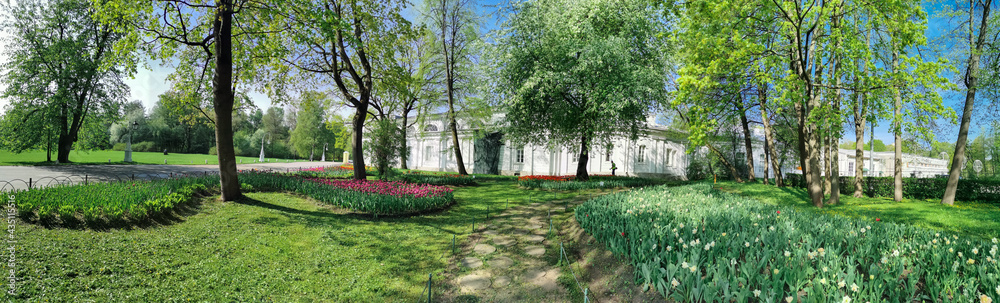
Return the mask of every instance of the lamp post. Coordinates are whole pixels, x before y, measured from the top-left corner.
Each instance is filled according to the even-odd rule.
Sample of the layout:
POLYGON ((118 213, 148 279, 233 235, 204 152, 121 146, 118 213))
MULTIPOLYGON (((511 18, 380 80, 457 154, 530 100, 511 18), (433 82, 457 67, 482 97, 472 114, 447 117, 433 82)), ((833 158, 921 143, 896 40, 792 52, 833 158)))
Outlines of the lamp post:
POLYGON ((125 151, 124 160, 124 162, 133 162, 132 159, 131 140, 133 136, 134 131, 137 129, 138 123, 135 121, 133 121, 131 129, 130 129, 126 126, 126 130, 128 130, 129 134, 125 151))
POLYGON ((321 162, 325 162, 325 151, 327 151, 328 143, 324 143, 323 152, 321 158, 321 162))
MULTIPOLYGON (((260 153, 259 162, 264 162, 265 156, 264 150, 265 138, 267 138, 269 134, 270 133, 265 133, 262 137, 261 149, 260 153)), ((268 145, 270 143, 269 140, 267 141, 268 145)))

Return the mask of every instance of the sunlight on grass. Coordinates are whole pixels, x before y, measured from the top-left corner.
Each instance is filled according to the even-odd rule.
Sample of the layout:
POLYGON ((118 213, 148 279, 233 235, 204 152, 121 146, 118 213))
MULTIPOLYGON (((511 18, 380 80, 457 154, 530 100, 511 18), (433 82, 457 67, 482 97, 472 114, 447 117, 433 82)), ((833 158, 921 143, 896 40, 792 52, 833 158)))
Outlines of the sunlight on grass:
POLYGON ((349 215, 318 202, 283 193, 248 193, 246 198, 237 202, 216 202, 214 197, 206 198, 198 213, 177 224, 145 229, 100 232, 89 230, 50 229, 24 224, 17 226, 19 295, 14 300, 67 300, 186 301, 323 301, 346 302, 411 302, 417 299, 426 285, 427 275, 433 273, 437 279, 448 268, 452 235, 457 233, 459 244, 465 242, 473 217, 481 224, 489 208, 494 219, 510 199, 510 207, 535 202, 574 197, 597 191, 562 193, 519 189, 515 182, 485 182, 479 187, 455 187, 456 204, 447 210, 415 217, 377 218, 349 215))
POLYGON ((805 189, 788 187, 777 188, 769 185, 726 182, 721 182, 715 186, 722 191, 734 193, 753 198, 768 204, 792 206, 804 210, 817 211, 823 213, 858 218, 878 219, 887 221, 943 230, 989 239, 997 236, 997 232, 1000 228, 1000 208, 995 204, 957 201, 954 206, 942 205, 939 200, 919 200, 905 199, 901 202, 895 202, 890 198, 855 198, 849 195, 841 195, 841 205, 828 205, 820 209, 812 206, 805 189))

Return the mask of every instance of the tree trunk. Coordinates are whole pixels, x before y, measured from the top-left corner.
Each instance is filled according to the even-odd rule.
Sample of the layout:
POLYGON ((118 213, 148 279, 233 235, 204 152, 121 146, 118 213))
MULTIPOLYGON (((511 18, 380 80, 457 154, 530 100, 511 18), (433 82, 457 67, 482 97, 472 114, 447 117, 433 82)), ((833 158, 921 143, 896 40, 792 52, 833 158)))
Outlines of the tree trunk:
MULTIPOLYGON (((796 113, 796 119, 799 124, 797 128, 798 141, 797 144, 799 156, 799 168, 804 180, 805 184, 811 183, 811 176, 809 173, 809 169, 807 161, 809 156, 806 144, 807 136, 807 127, 806 120, 805 105, 798 102, 796 102, 794 106, 796 113)), ((798 187, 798 184, 793 185, 798 187)))
MULTIPOLYGON (((975 51, 971 52, 969 59, 965 77, 965 84, 967 88, 966 98, 959 133, 944 195, 941 203, 950 205, 954 204, 957 187, 961 171, 962 165, 965 161, 965 153, 968 137, 968 132, 973 112, 975 98, 977 90, 980 55, 982 51, 987 30, 987 24, 991 7, 991 1, 986 1, 981 17, 978 36, 975 45, 975 51)), ((974 16, 970 15, 970 21, 974 16)))
POLYGON ((769 175, 770 177, 769 168, 769 160, 770 158, 767 151, 769 147, 768 148, 768 143, 765 139, 764 146, 764 163, 763 167, 764 171, 764 175, 763 184, 768 186, 769 182, 769 175))
POLYGON ((365 121, 367 117, 369 104, 366 99, 358 103, 355 114, 352 120, 352 138, 353 140, 352 155, 354 175, 354 180, 366 180, 367 178, 362 148, 363 138, 363 129, 365 121))
POLYGON ((456 120, 453 113, 453 107, 450 103, 449 109, 450 115, 450 125, 449 125, 452 137, 452 142, 455 154, 457 167, 458 169, 458 174, 463 175, 468 175, 467 171, 465 167, 457 132, 457 125, 456 120))
MULTIPOLYGON (((831 193, 832 181, 832 154, 831 149, 832 134, 828 134, 821 137, 821 141, 823 153, 823 161, 824 169, 823 173, 825 174, 823 181, 824 195, 828 195, 831 193)), ((832 130, 828 119, 827 117, 825 124, 832 130)))
POLYGON ((403 139, 400 146, 401 146, 400 154, 401 156, 401 169, 405 170, 409 169, 407 163, 409 156, 409 152, 407 144, 407 134, 408 112, 403 112, 402 123, 402 127, 403 139))
POLYGON ((759 94, 759 99, 763 125, 764 129, 766 142, 765 144, 767 156, 775 174, 775 185, 779 187, 784 186, 783 178, 778 162, 773 131, 765 108, 766 96, 766 88, 763 83, 760 83, 758 88, 759 94))
POLYGON ((581 150, 579 156, 578 165, 577 170, 576 177, 578 181, 589 181, 589 175, 587 171, 587 166, 589 159, 590 139, 586 134, 581 137, 581 150))
POLYGON ((746 111, 746 108, 743 103, 742 94, 739 101, 737 104, 737 108, 740 112, 740 116, 742 129, 743 133, 746 152, 746 157, 748 172, 748 180, 751 182, 756 182, 755 173, 753 162, 753 155, 752 144, 746 111))
POLYGON ((735 167, 725 159, 724 155, 719 151, 710 143, 706 142, 706 146, 718 156, 720 160, 723 164, 730 172, 738 183, 744 182, 737 172, 735 167))
POLYGON ((234 104, 234 97, 232 89, 233 80, 232 55, 232 22, 233 8, 231 0, 220 0, 214 24, 216 60, 216 72, 214 78, 213 102, 216 119, 216 135, 217 153, 220 171, 221 201, 232 201, 242 196, 238 179, 234 148, 233 144, 232 115, 234 104))
POLYGON ((855 169, 854 186, 855 190, 853 196, 860 199, 863 195, 863 167, 864 163, 863 159, 864 155, 863 145, 864 139, 864 134, 866 122, 866 115, 864 112, 864 93, 858 93, 858 100, 855 104, 855 117, 854 115, 855 125, 856 144, 855 151, 855 169))
MULTIPOLYGON (((901 91, 897 83, 894 87, 894 151, 894 202, 901 202, 903 197, 902 166, 901 150, 902 140, 901 141, 902 121, 901 111, 902 103, 901 91)), ((898 64, 898 50, 893 49, 892 64, 893 72, 897 72, 898 64)))

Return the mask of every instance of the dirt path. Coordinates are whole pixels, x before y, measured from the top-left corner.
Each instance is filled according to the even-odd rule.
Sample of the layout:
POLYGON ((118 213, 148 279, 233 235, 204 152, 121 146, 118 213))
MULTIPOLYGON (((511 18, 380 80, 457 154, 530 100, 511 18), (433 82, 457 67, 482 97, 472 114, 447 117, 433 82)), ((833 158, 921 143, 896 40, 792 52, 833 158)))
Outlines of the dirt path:
MULTIPOLYGON (((628 261, 615 256, 592 238, 572 219, 574 207, 588 200, 589 196, 578 196, 574 198, 535 203, 510 208, 483 224, 478 224, 464 245, 459 245, 458 251, 452 259, 453 265, 446 277, 449 291, 440 298, 442 302, 583 302, 582 288, 587 288, 589 302, 602 303, 635 302, 664 302, 663 298, 654 291, 644 291, 633 281, 634 272, 628 261), (564 241, 566 258, 560 263, 560 241, 564 241)), ((622 191, 614 190, 602 194, 622 191)))
POLYGON ((469 237, 470 241, 455 258, 457 265, 458 273, 452 282, 460 294, 455 297, 454 302, 570 302, 567 292, 557 280, 561 273, 561 267, 552 264, 554 260, 558 260, 559 251, 551 251, 549 216, 550 212, 565 212, 560 200, 555 203, 533 203, 529 205, 510 208, 484 226, 477 226, 474 234, 469 237))

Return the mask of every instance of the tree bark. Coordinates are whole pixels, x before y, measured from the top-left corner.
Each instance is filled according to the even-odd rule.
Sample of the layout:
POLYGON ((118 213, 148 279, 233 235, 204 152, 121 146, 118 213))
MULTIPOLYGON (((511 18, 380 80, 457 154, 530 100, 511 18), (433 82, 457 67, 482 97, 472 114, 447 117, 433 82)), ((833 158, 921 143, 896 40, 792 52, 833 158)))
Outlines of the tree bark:
POLYGON ((742 94, 737 104, 737 109, 740 113, 741 125, 743 133, 746 152, 746 163, 748 171, 748 180, 752 182, 756 181, 755 174, 753 162, 753 153, 752 144, 746 111, 746 108, 743 103, 742 94))
POLYGON ((363 129, 368 113, 369 102, 359 102, 356 108, 355 114, 352 120, 352 137, 353 143, 352 150, 352 154, 354 177, 355 180, 367 180, 366 169, 364 161, 362 146, 363 142, 363 129))
MULTIPOLYGON (((901 141, 902 121, 901 112, 902 102, 901 91, 897 83, 894 87, 894 146, 894 202, 901 202, 903 197, 902 166, 902 158, 901 151, 902 139, 901 141)), ((897 72, 898 64, 898 51, 894 48, 892 58, 892 64, 893 72, 897 72)))
MULTIPOLYGON (((832 154, 831 150, 832 134, 828 134, 821 137, 821 142, 823 153, 824 177, 823 182, 824 190, 824 195, 828 195, 831 193, 832 181, 832 154)), ((829 131, 833 131, 828 119, 827 117, 825 124, 829 127, 829 131)))
POLYGON ((586 134, 581 137, 581 150, 579 156, 576 177, 577 181, 589 181, 589 175, 587 169, 587 164, 589 160, 590 139, 586 134))
POLYGON ((452 141, 457 164, 458 174, 463 175, 468 174, 464 164, 461 149, 458 138, 456 120, 454 106, 454 80, 455 59, 456 35, 461 25, 457 23, 460 18, 452 18, 453 24, 450 24, 451 30, 451 40, 446 39, 449 28, 449 18, 454 16, 448 16, 449 12, 456 15, 460 13, 458 5, 453 9, 456 11, 449 11, 446 0, 441 0, 441 24, 441 39, 443 55, 445 62, 446 86, 447 94, 449 126, 452 137, 452 141))
POLYGON ((866 115, 864 111, 865 96, 863 92, 858 95, 858 100, 855 104, 854 116, 856 141, 855 154, 855 169, 854 186, 855 190, 853 196, 860 199, 863 195, 863 169, 864 163, 863 159, 864 155, 863 145, 864 139, 864 134, 866 122, 866 115))
MULTIPOLYGON (((966 98, 958 137, 956 143, 955 150, 944 195, 941 203, 950 205, 954 204, 957 187, 961 173, 962 164, 965 162, 965 153, 968 137, 968 132, 970 125, 973 112, 975 98, 977 91, 979 66, 980 64, 980 55, 984 46, 988 22, 992 1, 987 0, 984 4, 979 27, 979 32, 975 42, 975 50, 970 53, 968 64, 965 77, 965 84, 967 88, 966 98)), ((970 13, 970 24, 973 17, 970 13)))
POLYGON ((234 97, 232 89, 233 81, 232 36, 233 5, 231 0, 220 0, 214 23, 216 72, 214 76, 214 83, 213 100, 216 119, 216 135, 217 153, 220 171, 221 200, 230 201, 240 198, 242 195, 238 178, 233 141, 232 120, 232 115, 234 104, 234 97))
POLYGON ((400 146, 401 146, 400 154, 401 156, 401 169, 405 170, 409 169, 407 163, 409 156, 409 150, 407 144, 407 135, 408 111, 404 111, 402 119, 402 131, 403 139, 400 146))
POLYGON ((765 145, 767 157, 775 173, 775 185, 779 187, 784 186, 783 177, 781 173, 779 165, 777 161, 777 156, 775 146, 774 134, 765 108, 766 96, 766 88, 763 83, 760 83, 758 88, 759 94, 759 100, 762 118, 762 123, 764 128, 766 144, 765 145))

